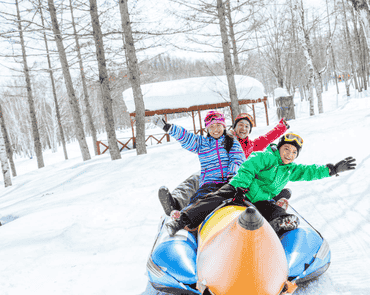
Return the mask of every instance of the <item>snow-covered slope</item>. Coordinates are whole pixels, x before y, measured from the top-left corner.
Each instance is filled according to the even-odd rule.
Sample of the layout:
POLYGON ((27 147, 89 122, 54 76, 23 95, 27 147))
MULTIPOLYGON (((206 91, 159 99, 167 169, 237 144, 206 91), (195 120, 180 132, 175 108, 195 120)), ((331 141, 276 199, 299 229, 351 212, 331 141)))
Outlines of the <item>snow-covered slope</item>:
MULTIPOLYGON (((16 159, 18 176, 12 179, 14 185, 5 189, 0 179, 0 219, 4 224, 0 229, 0 294, 12 295, 17 294, 123 294, 128 295, 141 294, 147 286, 146 261, 153 244, 162 210, 157 197, 157 190, 162 185, 167 185, 171 190, 191 173, 200 169, 197 156, 183 149, 175 141, 161 145, 149 146, 147 155, 136 156, 136 151, 123 152, 121 160, 111 161, 109 155, 96 156, 90 161, 82 162, 77 143, 68 146, 70 160, 64 162, 62 149, 58 154, 45 153, 46 168, 37 169, 36 159, 16 159)), ((358 166, 355 171, 343 173, 339 176, 312 182, 288 183, 293 192, 291 205, 322 233, 329 243, 332 251, 332 264, 327 272, 319 279, 298 290, 294 294, 364 294, 370 294, 370 184, 370 155, 368 135, 370 130, 370 98, 340 98, 336 110, 336 95, 331 92, 324 94, 324 105, 329 111, 309 118, 307 109, 303 107, 297 120, 290 121, 291 131, 298 133, 304 138, 304 146, 297 163, 320 164, 334 163, 348 156, 356 157, 358 166)), ((262 123, 253 129, 252 138, 264 134, 278 122, 272 107, 270 113, 270 126, 266 126, 262 110, 257 121, 262 123)))

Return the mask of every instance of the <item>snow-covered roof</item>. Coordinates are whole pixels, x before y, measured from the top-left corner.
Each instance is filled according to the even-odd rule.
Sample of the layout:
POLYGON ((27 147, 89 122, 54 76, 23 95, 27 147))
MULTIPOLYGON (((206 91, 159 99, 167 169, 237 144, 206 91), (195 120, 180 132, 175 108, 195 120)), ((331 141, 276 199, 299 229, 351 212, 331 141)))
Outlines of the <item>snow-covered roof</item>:
POLYGON ((289 96, 289 94, 287 90, 283 88, 276 88, 276 90, 275 88, 273 92, 274 94, 274 98, 284 97, 289 96))
MULTIPOLYGON (((141 85, 141 87, 144 99, 145 109, 150 111, 166 109, 188 108, 193 106, 229 102, 228 87, 226 76, 211 76, 209 77, 204 77, 167 81, 141 85)), ((235 81, 239 100, 252 99, 262 99, 265 95, 262 83, 255 79, 247 76, 235 75, 235 81)), ((135 110, 132 88, 123 91, 123 97, 129 113, 134 112, 135 110)))

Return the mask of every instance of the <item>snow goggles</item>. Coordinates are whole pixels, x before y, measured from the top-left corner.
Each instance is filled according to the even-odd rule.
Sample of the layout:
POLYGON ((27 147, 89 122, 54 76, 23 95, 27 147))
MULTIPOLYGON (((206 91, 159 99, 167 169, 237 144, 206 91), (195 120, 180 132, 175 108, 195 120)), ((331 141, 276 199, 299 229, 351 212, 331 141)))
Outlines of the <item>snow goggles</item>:
POLYGON ((298 144, 301 148, 303 144, 303 140, 299 135, 291 133, 289 133, 284 135, 284 141, 290 142, 295 141, 296 141, 297 145, 298 144))

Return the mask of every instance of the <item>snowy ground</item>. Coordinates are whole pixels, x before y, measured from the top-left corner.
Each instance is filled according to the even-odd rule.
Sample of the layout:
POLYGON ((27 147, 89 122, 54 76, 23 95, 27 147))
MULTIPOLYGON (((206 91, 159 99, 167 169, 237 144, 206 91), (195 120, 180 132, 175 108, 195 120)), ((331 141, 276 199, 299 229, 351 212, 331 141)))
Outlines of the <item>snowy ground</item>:
MULTIPOLYGON (((18 176, 12 179, 13 186, 4 189, 2 179, 0 183, 0 219, 4 224, 0 229, 0 295, 28 294, 122 294, 129 295, 142 294, 147 287, 146 260, 153 244, 162 210, 157 197, 157 190, 162 185, 167 185, 171 190, 189 175, 199 169, 197 156, 181 148, 179 144, 173 141, 162 145, 149 146, 147 155, 136 156, 136 151, 124 151, 121 160, 111 161, 109 155, 96 156, 90 161, 82 162, 77 142, 68 146, 70 160, 64 161, 62 148, 55 154, 44 152, 45 168, 37 169, 36 159, 16 159, 18 176)), ((334 87, 324 94, 324 114, 308 117, 308 103, 296 104, 297 120, 290 121, 291 131, 301 134, 305 141, 297 163, 316 164, 334 163, 348 156, 356 157, 358 165, 356 171, 343 173, 339 176, 313 182, 289 183, 293 193, 291 203, 328 241, 332 251, 332 263, 328 271, 319 279, 298 290, 294 294, 342 294, 370 295, 370 184, 370 156, 368 135, 370 130, 370 98, 357 96, 350 99, 343 97, 344 88, 337 99, 334 87)), ((266 126, 263 109, 257 111, 257 127, 253 129, 252 138, 265 133, 277 123, 275 109, 269 108, 270 126, 266 126)), ((191 119, 179 119, 179 123, 191 128, 191 119)))

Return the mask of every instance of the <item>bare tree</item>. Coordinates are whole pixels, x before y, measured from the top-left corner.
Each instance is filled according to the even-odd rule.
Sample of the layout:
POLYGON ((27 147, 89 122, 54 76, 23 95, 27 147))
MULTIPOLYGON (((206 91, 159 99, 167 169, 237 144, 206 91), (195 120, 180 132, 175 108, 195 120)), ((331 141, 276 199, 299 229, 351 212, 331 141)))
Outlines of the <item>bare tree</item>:
POLYGON ((228 20, 229 30, 229 34, 232 46, 233 56, 234 66, 236 76, 241 74, 239 58, 238 54, 236 38, 234 30, 234 26, 231 13, 231 8, 230 1, 228 1, 224 4, 226 4, 226 12, 228 20))
POLYGON ((44 18, 41 5, 41 0, 37 0, 39 1, 39 8, 42 25, 45 29, 43 31, 43 37, 45 45, 48 64, 48 69, 50 77, 54 102, 55 111, 57 120, 58 129, 60 137, 62 144, 65 160, 69 159, 68 158, 64 133, 62 125, 62 121, 59 108, 59 104, 57 98, 56 90, 53 72, 51 63, 49 50, 48 43, 45 31, 46 30, 44 22, 44 18))
POLYGON ((53 28, 54 35, 63 72, 64 79, 71 107, 75 131, 75 135, 79 143, 80 148, 82 156, 84 161, 91 159, 85 136, 81 119, 80 111, 78 102, 76 98, 75 92, 73 86, 72 79, 70 74, 68 62, 63 43, 61 34, 58 23, 55 6, 54 5, 54 0, 48 0, 48 4, 53 28))
POLYGON ((309 95, 308 99, 310 103, 310 116, 314 115, 313 87, 313 82, 315 73, 315 69, 313 64, 312 55, 312 50, 308 33, 305 28, 305 17, 304 13, 303 4, 301 0, 293 0, 293 10, 298 21, 297 32, 297 37, 299 42, 303 48, 306 61, 308 69, 308 85, 309 91, 308 95, 309 95))
POLYGON ((234 70, 231 57, 226 24, 225 18, 225 14, 226 14, 224 5, 222 0, 217 0, 217 7, 222 43, 226 74, 228 83, 229 93, 231 103, 232 115, 233 122, 237 116, 240 112, 240 109, 238 101, 236 86, 234 76, 234 70))
POLYGON ((116 137, 114 120, 113 116, 112 101, 110 90, 108 77, 108 73, 106 67, 105 53, 104 50, 103 37, 100 26, 97 8, 96 0, 90 0, 90 13, 92 22, 94 39, 95 41, 97 61, 98 61, 99 75, 100 88, 102 93, 102 98, 104 110, 105 126, 107 134, 111 158, 112 160, 121 159, 120 151, 119 150, 116 137))
MULTIPOLYGON (((92 138, 95 156, 96 155, 98 154, 97 147, 97 132, 94 125, 92 116, 92 112, 89 100, 89 98, 86 81, 84 68, 82 58, 78 36, 74 17, 73 13, 72 0, 69 0, 70 4, 71 17, 73 30, 75 38, 77 55, 79 63, 81 79, 83 88, 84 98, 85 109, 87 117, 87 120, 92 138)), ((98 40, 102 40, 102 37, 98 40)), ((105 56, 104 55, 104 60, 105 60, 105 56)), ((113 120, 113 115, 112 118, 113 120)), ((104 62, 105 65, 105 61, 104 62)))
POLYGON ((138 155, 147 153, 146 149, 145 140, 145 107, 142 93, 140 85, 140 72, 138 67, 138 63, 132 33, 130 18, 128 10, 128 5, 127 0, 119 0, 119 4, 122 26, 124 34, 124 45, 129 78, 133 93, 135 106, 136 131, 137 135, 136 149, 138 155))
POLYGON ((7 157, 9 161, 13 177, 17 176, 17 175, 13 158, 13 151, 9 138, 7 130, 5 123, 5 120, 3 114, 1 103, 0 104, 0 120, 1 130, 3 137, 6 150, 7 157))
POLYGON ((32 124, 32 132, 34 144, 35 153, 37 158, 38 168, 44 167, 44 162, 43 158, 39 132, 38 127, 35 108, 34 104, 34 100, 32 92, 29 70, 27 62, 27 57, 26 53, 22 27, 19 7, 18 0, 15 1, 17 12, 18 27, 21 45, 22 50, 23 64, 23 69, 25 76, 27 90, 27 94, 29 106, 29 110, 32 124))
POLYGON ((0 130, 0 158, 3 176, 5 188, 12 185, 11 179, 9 166, 7 158, 5 144, 4 139, 2 134, 2 130, 0 130))
POLYGON ((368 0, 349 0, 355 10, 359 16, 360 20, 360 22, 364 30, 368 48, 370 45, 370 10, 368 0))

